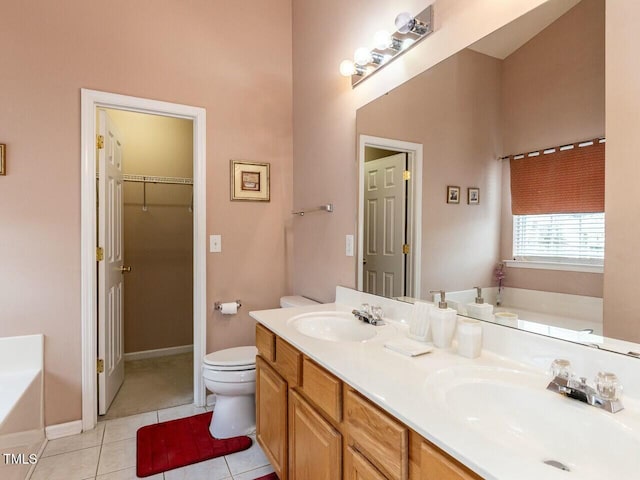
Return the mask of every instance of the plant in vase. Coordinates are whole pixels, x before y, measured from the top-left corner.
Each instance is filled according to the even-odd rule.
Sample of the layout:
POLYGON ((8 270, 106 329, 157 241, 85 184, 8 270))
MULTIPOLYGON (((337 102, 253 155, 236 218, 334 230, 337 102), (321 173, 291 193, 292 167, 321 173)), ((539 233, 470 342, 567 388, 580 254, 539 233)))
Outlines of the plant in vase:
POLYGON ((505 275, 504 268, 505 270, 505 263, 499 262, 494 272, 498 287, 496 298, 496 306, 500 306, 502 302, 501 295, 502 294, 503 282, 505 275))

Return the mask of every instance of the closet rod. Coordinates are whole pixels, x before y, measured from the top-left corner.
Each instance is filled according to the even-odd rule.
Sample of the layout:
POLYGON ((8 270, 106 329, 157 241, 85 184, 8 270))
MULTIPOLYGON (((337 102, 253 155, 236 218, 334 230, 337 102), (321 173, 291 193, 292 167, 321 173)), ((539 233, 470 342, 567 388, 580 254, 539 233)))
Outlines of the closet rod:
POLYGON ((190 178, 176 177, 148 176, 140 175, 123 174, 123 181, 128 182, 151 183, 164 184, 187 185, 193 185, 193 179, 190 178))

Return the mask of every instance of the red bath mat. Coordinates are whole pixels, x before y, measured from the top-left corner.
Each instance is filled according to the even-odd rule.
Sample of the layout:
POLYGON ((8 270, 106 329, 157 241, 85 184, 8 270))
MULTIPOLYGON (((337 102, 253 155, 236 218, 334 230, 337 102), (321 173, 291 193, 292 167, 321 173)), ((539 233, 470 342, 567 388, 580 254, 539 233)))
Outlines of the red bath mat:
POLYGON ((138 477, 144 477, 225 455, 248 449, 252 445, 252 440, 246 436, 237 437, 221 440, 213 438, 208 431, 213 411, 193 416, 146 426, 137 430, 137 453, 136 472, 138 477))
POLYGON ((270 474, 263 476, 253 480, 279 480, 276 474, 274 473, 270 473, 270 474))

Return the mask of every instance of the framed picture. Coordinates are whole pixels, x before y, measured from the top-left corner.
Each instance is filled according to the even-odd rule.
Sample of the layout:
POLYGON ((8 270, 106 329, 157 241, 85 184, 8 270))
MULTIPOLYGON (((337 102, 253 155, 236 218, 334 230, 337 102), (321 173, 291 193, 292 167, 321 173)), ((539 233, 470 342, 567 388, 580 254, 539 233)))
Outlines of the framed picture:
POLYGON ((270 201, 270 179, 269 175, 270 167, 270 163, 261 163, 231 160, 231 200, 262 201, 270 201))
POLYGON ((467 198, 467 203, 471 205, 476 205, 480 203, 479 194, 479 188, 475 187, 469 187, 467 190, 468 193, 467 198))
POLYGON ((459 204, 460 202, 460 187, 458 186, 447 186, 447 203, 454 204, 459 204))
POLYGON ((6 175, 6 144, 0 144, 0 175, 6 175))

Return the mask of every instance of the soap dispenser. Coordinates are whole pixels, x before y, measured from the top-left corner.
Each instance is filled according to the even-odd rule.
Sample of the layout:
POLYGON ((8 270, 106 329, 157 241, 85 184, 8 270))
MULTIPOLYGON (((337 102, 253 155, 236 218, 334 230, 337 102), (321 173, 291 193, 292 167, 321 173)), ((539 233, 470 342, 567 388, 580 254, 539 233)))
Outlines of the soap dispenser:
POLYGON ((455 331, 457 319, 457 312, 453 309, 448 307, 445 297, 445 292, 441 290, 439 291, 431 291, 431 293, 440 293, 440 300, 438 303, 438 308, 433 308, 430 313, 433 342, 436 347, 443 348, 447 348, 451 346, 452 341, 455 331))
POLYGON ((477 290, 477 295, 474 303, 470 303, 466 305, 467 315, 474 318, 482 320, 491 320, 493 313, 493 305, 484 302, 482 295, 482 291, 481 287, 473 287, 477 290))

